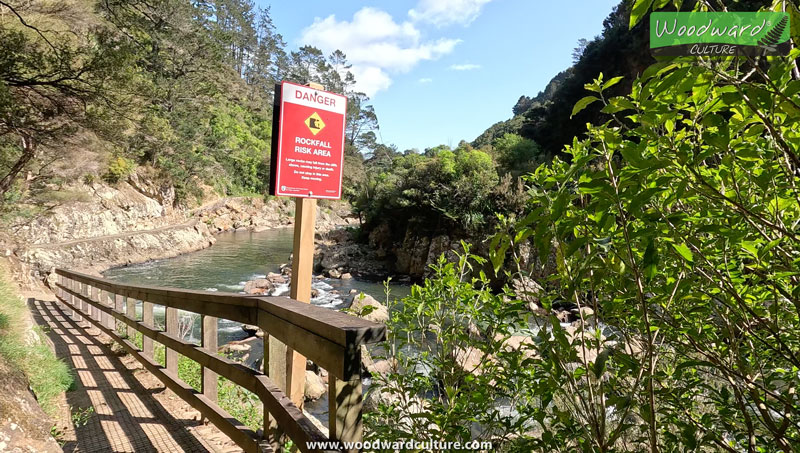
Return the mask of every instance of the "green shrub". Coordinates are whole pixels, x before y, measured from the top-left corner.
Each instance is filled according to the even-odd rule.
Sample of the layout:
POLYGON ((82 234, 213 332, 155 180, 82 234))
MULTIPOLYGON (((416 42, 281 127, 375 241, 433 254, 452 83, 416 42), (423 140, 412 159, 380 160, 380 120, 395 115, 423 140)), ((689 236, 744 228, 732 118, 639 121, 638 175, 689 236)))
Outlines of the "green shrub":
POLYGON ((110 162, 106 173, 104 173, 103 178, 106 182, 114 184, 123 180, 129 176, 136 168, 136 164, 131 160, 121 156, 117 156, 110 162))
POLYGON ((413 285, 411 295, 392 307, 388 338, 376 359, 385 359, 396 365, 388 373, 375 375, 369 398, 378 402, 377 409, 365 415, 367 439, 389 441, 457 441, 462 443, 476 439, 493 443, 497 448, 514 444, 521 433, 530 429, 531 422, 504 407, 508 406, 519 411, 536 400, 530 390, 530 359, 524 352, 530 345, 522 344, 516 349, 510 347, 516 337, 527 330, 525 306, 518 300, 504 301, 504 295, 492 293, 485 275, 472 267, 485 263, 482 258, 469 254, 469 248, 465 245, 465 253, 460 255, 457 262, 446 262, 443 255, 434 267, 434 276, 421 286, 413 285))
POLYGON ((800 235, 800 82, 792 74, 800 50, 794 49, 790 57, 771 57, 754 65, 745 59, 665 61, 648 68, 626 96, 608 97, 606 91, 621 80, 600 77, 586 86, 590 93, 574 107, 574 115, 591 102, 599 104, 610 119, 603 124, 589 126, 586 140, 575 139, 564 151, 565 158, 537 168, 526 180, 531 197, 520 219, 499 218, 502 229, 489 243, 493 268, 518 282, 543 275, 531 291, 520 290, 506 300, 486 289, 484 277, 469 277, 464 256, 457 264, 439 263, 434 278, 417 288, 392 315, 386 357, 397 362, 394 370, 377 378, 373 396, 381 394, 379 409, 366 417, 369 437, 404 440, 490 438, 500 451, 796 451, 800 441, 800 235), (465 372, 461 353, 467 347, 476 352, 476 372, 465 372), (516 332, 528 338, 520 348, 501 347, 503 339, 516 332), (518 311, 521 299, 538 306, 526 323, 518 311), (568 309, 580 317, 566 325, 553 312, 568 309))
POLYGON ((550 450, 569 446, 580 450, 717 451, 793 451, 800 442, 800 402, 796 390, 800 384, 800 237, 800 199, 796 188, 800 185, 800 103, 786 94, 800 90, 800 81, 791 78, 792 59, 774 57, 767 68, 755 68, 745 81, 736 61, 661 62, 647 70, 628 96, 606 98, 605 90, 620 80, 599 78, 587 86, 590 101, 604 104, 603 111, 615 115, 607 123, 589 127, 586 138, 565 149, 568 161, 557 160, 538 169, 527 181, 532 195, 525 218, 493 240, 493 265, 500 270, 509 255, 518 256, 530 247, 556 263, 548 269, 537 261, 521 271, 548 276, 537 296, 544 310, 567 305, 591 310, 600 322, 588 321, 571 330, 552 320, 548 335, 537 335, 537 360, 533 361, 531 385, 543 403, 526 414, 541 424, 542 436, 530 440, 534 450, 550 450))

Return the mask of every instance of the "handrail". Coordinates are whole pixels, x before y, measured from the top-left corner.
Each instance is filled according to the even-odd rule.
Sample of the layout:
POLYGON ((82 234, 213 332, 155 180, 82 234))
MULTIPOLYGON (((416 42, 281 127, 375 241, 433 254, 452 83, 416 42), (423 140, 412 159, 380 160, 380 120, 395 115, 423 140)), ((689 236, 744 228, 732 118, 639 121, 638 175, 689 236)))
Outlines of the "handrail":
POLYGON ((356 442, 362 439, 361 415, 362 403, 360 374, 362 345, 383 341, 386 334, 385 326, 352 316, 293 300, 287 297, 259 296, 124 284, 63 269, 55 269, 59 279, 55 284, 57 298, 73 310, 73 314, 89 321, 117 341, 168 387, 198 410, 246 451, 268 452, 281 447, 281 432, 289 437, 301 451, 344 451, 311 449, 311 443, 334 440, 356 442), (267 356, 269 337, 279 341, 315 362, 329 372, 330 437, 326 437, 291 401, 279 387, 265 374, 218 355, 216 350, 217 318, 258 325, 264 332, 265 350, 264 370, 268 370, 267 356), (246 427, 216 404, 217 374, 258 395, 264 407, 265 428, 256 433, 246 427), (201 314, 203 330, 203 345, 199 346, 185 341, 177 335, 177 309, 201 314), (177 377, 177 353, 201 364, 203 391, 197 392, 177 377), (166 308, 166 331, 158 330, 153 323, 153 304, 162 305, 166 308), (143 345, 141 350, 117 332, 117 322, 127 326, 129 338, 135 331, 142 333, 143 345), (162 367, 153 358, 153 340, 166 347, 166 367, 162 367), (142 302, 142 320, 136 318, 134 305, 129 300, 142 302))

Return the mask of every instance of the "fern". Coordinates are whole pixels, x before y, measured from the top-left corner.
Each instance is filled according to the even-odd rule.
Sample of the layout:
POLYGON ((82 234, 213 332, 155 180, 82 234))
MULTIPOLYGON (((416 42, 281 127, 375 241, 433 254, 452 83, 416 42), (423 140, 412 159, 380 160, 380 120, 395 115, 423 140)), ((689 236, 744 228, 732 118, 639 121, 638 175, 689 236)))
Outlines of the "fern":
POLYGON ((785 28, 788 22, 788 17, 784 16, 770 31, 768 31, 764 37, 758 41, 757 45, 764 47, 772 48, 776 45, 779 44, 779 40, 782 35, 785 28))

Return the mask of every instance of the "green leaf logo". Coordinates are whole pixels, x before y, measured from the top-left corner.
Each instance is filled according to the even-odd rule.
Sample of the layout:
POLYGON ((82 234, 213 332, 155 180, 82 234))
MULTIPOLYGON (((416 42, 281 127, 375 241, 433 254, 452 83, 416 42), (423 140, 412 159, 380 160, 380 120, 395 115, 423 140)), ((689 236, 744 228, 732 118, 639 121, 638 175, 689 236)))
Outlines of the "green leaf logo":
POLYGON ((774 52, 775 46, 781 42, 781 38, 786 27, 788 23, 788 16, 783 16, 783 18, 774 26, 766 34, 763 38, 758 41, 758 45, 774 52))

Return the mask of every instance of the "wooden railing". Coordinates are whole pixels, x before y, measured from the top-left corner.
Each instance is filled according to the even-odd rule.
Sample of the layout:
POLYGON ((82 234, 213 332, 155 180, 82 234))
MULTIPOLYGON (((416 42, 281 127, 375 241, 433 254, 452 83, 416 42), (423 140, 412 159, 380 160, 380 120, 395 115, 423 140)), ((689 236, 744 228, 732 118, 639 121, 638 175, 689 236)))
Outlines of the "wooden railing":
POLYGON ((187 402, 247 452, 281 451, 287 436, 300 451, 345 451, 341 449, 311 449, 311 443, 333 441, 355 442, 362 440, 361 346, 385 340, 385 325, 282 297, 251 296, 229 293, 197 291, 123 284, 57 268, 56 296, 78 317, 90 322, 118 342, 177 395, 187 402), (269 370, 269 342, 271 337, 310 359, 329 373, 329 437, 325 436, 298 408, 275 383, 279 380, 217 354, 217 322, 220 318, 258 326, 264 331, 264 369, 269 370), (259 396, 264 412, 264 428, 255 432, 234 418, 217 404, 217 376, 221 376, 259 396), (178 309, 201 315, 202 343, 198 346, 178 336, 178 309), (178 377, 178 353, 201 365, 202 389, 197 391, 178 377), (165 331, 155 327, 153 314, 154 305, 165 306, 165 331), (154 341, 166 347, 165 367, 155 361, 154 341), (142 335, 142 349, 132 342, 137 331, 142 335), (136 315, 136 301, 142 301, 141 320, 136 315))

